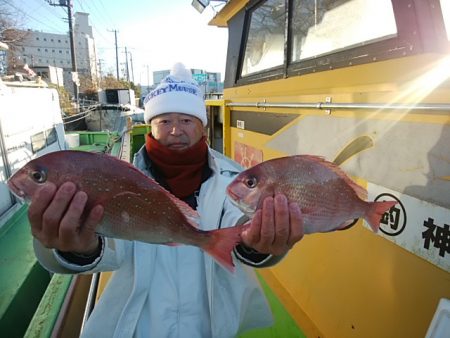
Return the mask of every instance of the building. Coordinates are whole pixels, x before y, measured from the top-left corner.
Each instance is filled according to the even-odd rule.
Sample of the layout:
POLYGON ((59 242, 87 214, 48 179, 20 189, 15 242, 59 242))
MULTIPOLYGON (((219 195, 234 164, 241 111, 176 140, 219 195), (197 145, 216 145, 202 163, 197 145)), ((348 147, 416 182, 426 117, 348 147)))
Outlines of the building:
POLYGON ((153 74, 153 82, 154 86, 157 86, 166 76, 170 74, 170 70, 161 70, 159 71, 154 71, 153 74))
MULTIPOLYGON (((24 41, 21 44, 15 55, 14 63, 20 68, 27 63, 32 69, 36 68, 39 69, 48 68, 49 66, 63 68, 64 77, 64 85, 67 90, 73 92, 71 51, 69 34, 59 34, 29 30, 24 41)), ((92 28, 89 23, 89 13, 76 12, 74 16, 74 44, 77 67, 79 78, 84 78, 94 86, 97 86, 99 75, 97 65, 97 58, 92 28)))
POLYGON ((64 73, 63 69, 64 68, 47 65, 49 66, 43 67, 38 67, 36 66, 32 68, 35 73, 47 82, 60 86, 64 86, 64 73))
POLYGON ((217 72, 207 72, 203 70, 197 69, 193 69, 191 70, 193 77, 197 82, 203 90, 206 95, 211 94, 223 93, 223 84, 221 81, 221 74, 217 72))

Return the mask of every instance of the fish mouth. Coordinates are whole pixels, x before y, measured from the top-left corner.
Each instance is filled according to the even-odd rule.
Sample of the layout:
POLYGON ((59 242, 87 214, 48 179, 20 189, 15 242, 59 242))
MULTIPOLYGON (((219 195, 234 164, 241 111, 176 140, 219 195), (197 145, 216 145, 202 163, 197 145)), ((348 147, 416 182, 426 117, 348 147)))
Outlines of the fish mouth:
POLYGON ((234 193, 232 197, 230 194, 230 199, 231 203, 241 210, 242 212, 248 216, 252 216, 256 211, 256 209, 249 206, 240 202, 239 198, 236 197, 236 199, 233 197, 235 197, 234 193))
POLYGON ((233 201, 233 202, 237 202, 239 199, 238 195, 234 193, 231 189, 227 188, 227 193, 229 196, 233 201))
POLYGON ((21 200, 25 200, 26 198, 26 193, 10 180, 8 180, 7 183, 9 189, 14 196, 21 200))

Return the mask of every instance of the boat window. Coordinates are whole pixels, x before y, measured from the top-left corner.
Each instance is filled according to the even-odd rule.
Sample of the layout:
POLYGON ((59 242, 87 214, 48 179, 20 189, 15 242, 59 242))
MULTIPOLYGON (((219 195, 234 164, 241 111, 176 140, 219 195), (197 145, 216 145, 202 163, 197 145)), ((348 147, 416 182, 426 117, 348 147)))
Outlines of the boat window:
POLYGON ((250 15, 250 24, 247 39, 242 67, 241 75, 244 76, 257 72, 278 66, 283 65, 284 61, 285 21, 286 15, 285 0, 269 0, 254 9, 250 15))
POLYGON ((44 148, 46 144, 46 141, 44 132, 41 132, 31 136, 31 142, 32 152, 35 153, 44 148))
POLYGON ((441 10, 442 10, 445 27, 447 36, 447 38, 450 42, 450 0, 440 0, 441 10))
POLYGON ((46 145, 48 146, 56 142, 57 142, 57 135, 56 130, 55 128, 51 128, 46 131, 46 145))
POLYGON ((293 0, 293 15, 291 29, 291 61, 298 61, 356 46, 393 37, 397 35, 397 29, 391 0, 342 0, 338 1, 324 0, 293 0))
POLYGON ((38 133, 32 136, 31 137, 31 145, 33 153, 35 153, 52 144, 56 142, 57 142, 57 135, 56 130, 54 127, 42 132, 38 133))

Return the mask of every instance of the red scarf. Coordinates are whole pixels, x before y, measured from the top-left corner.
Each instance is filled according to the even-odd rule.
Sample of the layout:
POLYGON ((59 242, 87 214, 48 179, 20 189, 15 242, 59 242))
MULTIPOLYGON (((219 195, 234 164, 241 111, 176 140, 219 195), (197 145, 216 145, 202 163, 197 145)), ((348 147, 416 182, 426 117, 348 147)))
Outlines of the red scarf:
POLYGON ((207 150, 206 137, 204 136, 193 146, 185 150, 172 150, 161 144, 149 133, 146 136, 146 148, 148 155, 153 163, 164 178, 169 187, 171 192, 176 196, 181 199, 191 195, 199 188, 202 182, 202 176, 203 168, 207 161, 207 150))

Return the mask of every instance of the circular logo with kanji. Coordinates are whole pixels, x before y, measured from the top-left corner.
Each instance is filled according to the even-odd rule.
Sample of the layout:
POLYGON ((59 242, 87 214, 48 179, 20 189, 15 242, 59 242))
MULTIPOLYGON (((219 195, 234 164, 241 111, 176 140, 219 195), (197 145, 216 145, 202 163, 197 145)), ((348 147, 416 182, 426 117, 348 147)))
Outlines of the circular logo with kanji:
POLYGON ((395 196, 391 194, 387 193, 382 193, 376 197, 374 201, 396 201, 397 204, 384 213, 380 221, 380 226, 379 230, 385 234, 389 236, 396 236, 403 232, 406 226, 407 217, 405 208, 399 199, 395 196))

